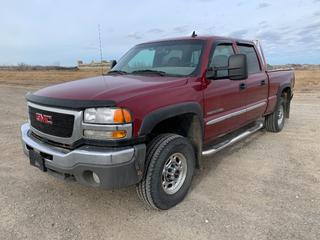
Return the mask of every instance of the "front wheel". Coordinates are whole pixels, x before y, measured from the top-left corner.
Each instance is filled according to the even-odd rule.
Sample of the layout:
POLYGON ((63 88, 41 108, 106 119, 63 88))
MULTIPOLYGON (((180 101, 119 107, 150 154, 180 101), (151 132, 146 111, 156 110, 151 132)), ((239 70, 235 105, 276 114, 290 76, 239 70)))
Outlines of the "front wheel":
POLYGON ((285 102, 283 97, 281 97, 278 102, 276 108, 274 112, 267 116, 266 115, 265 122, 265 127, 267 131, 274 132, 279 132, 283 129, 285 122, 285 102))
POLYGON ((191 184, 195 166, 195 154, 192 145, 188 139, 176 134, 164 134, 155 138, 149 145, 147 155, 147 163, 149 163, 145 177, 137 186, 136 188, 139 198, 143 200, 148 205, 154 208, 164 210, 171 208, 183 200, 187 193, 191 184))

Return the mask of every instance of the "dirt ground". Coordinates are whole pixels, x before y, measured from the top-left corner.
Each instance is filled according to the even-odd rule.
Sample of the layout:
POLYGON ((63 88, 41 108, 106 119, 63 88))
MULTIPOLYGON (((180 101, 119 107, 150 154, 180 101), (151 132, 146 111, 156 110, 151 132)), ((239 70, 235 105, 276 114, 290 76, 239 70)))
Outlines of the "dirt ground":
MULTIPOLYGON (((191 190, 183 202, 169 211, 146 210, 136 195, 134 187, 114 191, 100 190, 62 181, 29 166, 27 158, 23 155, 19 137, 21 124, 27 120, 27 109, 23 96, 28 92, 62 79, 51 76, 46 78, 45 73, 35 81, 27 74, 5 75, 0 72, 0 107, 2 114, 0 120, 0 239, 167 239, 300 239, 320 239, 320 114, 320 91, 316 90, 319 85, 319 73, 297 72, 297 83, 298 89, 293 100, 291 116, 283 131, 277 134, 261 131, 241 142, 209 158, 204 159, 204 164, 201 170, 197 171, 191 190)), ((78 78, 69 72, 69 79, 78 78)))

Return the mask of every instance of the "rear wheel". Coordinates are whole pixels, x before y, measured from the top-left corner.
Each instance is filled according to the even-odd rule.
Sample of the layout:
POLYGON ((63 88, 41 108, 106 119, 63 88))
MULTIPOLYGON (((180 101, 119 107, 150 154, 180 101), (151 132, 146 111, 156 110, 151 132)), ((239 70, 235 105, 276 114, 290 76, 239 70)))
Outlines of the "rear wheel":
POLYGON ((285 122, 285 101, 283 97, 281 97, 278 102, 276 108, 274 112, 267 116, 266 115, 265 122, 265 127, 267 131, 274 132, 279 132, 283 129, 285 122))
POLYGON ((165 210, 174 206, 183 200, 187 193, 191 184, 195 165, 195 154, 192 145, 188 139, 176 134, 164 134, 155 138, 149 145, 147 153, 147 162, 149 163, 145 177, 136 187, 137 192, 140 199, 153 208, 165 210))

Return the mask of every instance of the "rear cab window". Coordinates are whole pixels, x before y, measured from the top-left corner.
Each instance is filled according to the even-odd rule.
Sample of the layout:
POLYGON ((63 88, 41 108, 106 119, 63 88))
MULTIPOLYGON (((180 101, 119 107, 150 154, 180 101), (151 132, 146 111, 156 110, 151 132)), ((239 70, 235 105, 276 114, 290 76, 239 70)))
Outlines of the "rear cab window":
POLYGON ((241 54, 245 54, 247 56, 248 72, 249 74, 253 74, 261 72, 261 69, 257 54, 255 49, 253 45, 239 44, 237 44, 239 51, 241 54))

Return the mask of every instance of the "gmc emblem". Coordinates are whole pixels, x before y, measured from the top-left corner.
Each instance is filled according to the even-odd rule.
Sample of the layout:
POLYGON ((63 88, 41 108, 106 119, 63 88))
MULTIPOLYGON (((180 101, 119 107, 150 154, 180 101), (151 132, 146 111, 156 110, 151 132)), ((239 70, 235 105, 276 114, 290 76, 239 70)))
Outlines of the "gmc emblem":
POLYGON ((52 120, 52 116, 46 115, 40 113, 36 113, 35 116, 36 120, 40 122, 45 124, 49 124, 51 125, 53 124, 52 120))

